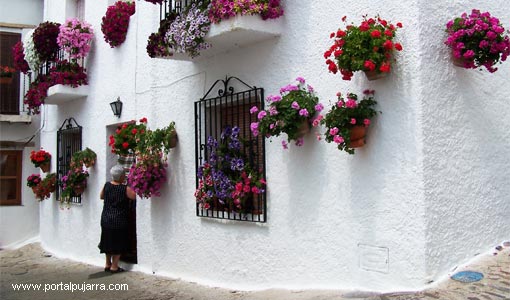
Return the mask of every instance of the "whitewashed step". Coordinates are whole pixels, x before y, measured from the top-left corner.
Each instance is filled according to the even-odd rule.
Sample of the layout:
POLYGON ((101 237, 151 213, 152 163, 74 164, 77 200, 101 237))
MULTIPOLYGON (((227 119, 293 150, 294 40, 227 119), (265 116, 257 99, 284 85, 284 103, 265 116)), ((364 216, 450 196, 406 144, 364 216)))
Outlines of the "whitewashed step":
POLYGON ((49 88, 47 97, 45 100, 45 104, 52 104, 57 105, 61 104, 78 99, 83 98, 88 96, 89 92, 89 87, 86 85, 79 86, 75 88, 71 87, 72 86, 58 84, 53 86, 49 88))

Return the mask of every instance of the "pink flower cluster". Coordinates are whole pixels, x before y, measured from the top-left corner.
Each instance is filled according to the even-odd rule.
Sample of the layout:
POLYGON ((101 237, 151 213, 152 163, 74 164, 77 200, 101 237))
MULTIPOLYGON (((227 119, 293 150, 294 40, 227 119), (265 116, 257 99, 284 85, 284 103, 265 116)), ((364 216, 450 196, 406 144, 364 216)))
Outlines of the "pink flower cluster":
POLYGON ((160 163, 159 164, 151 163, 146 164, 142 162, 132 166, 129 172, 128 179, 128 185, 134 190, 137 195, 141 197, 148 198, 155 196, 160 196, 160 190, 162 186, 166 181, 167 177, 166 170, 166 164, 160 163))
MULTIPOLYGON (((324 106, 319 102, 318 98, 315 94, 313 87, 306 85, 305 79, 301 77, 296 77, 297 85, 289 84, 280 89, 280 95, 271 95, 266 98, 269 105, 269 109, 259 111, 259 107, 255 106, 250 109, 250 114, 257 114, 257 121, 250 124, 250 128, 253 136, 257 136, 261 134, 267 137, 274 136, 278 136, 282 133, 287 133, 289 143, 293 139, 298 147, 303 145, 303 135, 307 131, 303 127, 303 122, 307 123, 317 113, 323 110, 324 106)), ((284 149, 288 148, 288 143, 283 140, 282 145, 284 149)))
POLYGON ((510 39, 508 35, 504 35, 505 31, 498 18, 492 17, 489 12, 485 12, 481 13, 479 10, 473 9, 470 15, 463 13, 460 18, 456 18, 449 21, 446 25, 448 36, 445 42, 452 50, 453 56, 457 59, 464 59, 464 68, 477 68, 483 66, 492 73, 498 69, 493 66, 500 61, 505 61, 510 54, 510 39))
POLYGON ((113 5, 108 7, 106 14, 102 19, 101 29, 104 35, 105 41, 113 48, 120 45, 125 41, 129 24, 130 16, 135 13, 135 2, 128 2, 118 1, 113 5))
POLYGON ((274 19, 283 15, 283 10, 280 4, 280 0, 271 0, 267 1, 259 0, 212 0, 209 12, 209 18, 212 23, 218 23, 231 17, 238 15, 251 15, 260 14, 263 19, 274 19))
POLYGON ((14 67, 25 74, 30 70, 29 66, 25 58, 24 52, 23 45, 22 41, 18 41, 12 49, 12 53, 14 60, 14 67))
POLYGON ((58 45, 66 52, 69 53, 71 59, 77 59, 86 57, 90 50, 90 46, 93 36, 93 31, 91 25, 86 22, 85 23, 75 18, 71 19, 67 19, 65 23, 60 26, 60 31, 57 40, 58 45))

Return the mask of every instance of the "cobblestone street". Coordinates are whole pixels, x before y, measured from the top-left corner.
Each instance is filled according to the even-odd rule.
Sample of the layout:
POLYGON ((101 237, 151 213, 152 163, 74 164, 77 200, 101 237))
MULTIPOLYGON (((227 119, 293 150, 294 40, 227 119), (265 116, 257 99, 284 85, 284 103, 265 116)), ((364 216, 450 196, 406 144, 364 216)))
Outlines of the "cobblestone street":
POLYGON ((47 253, 37 244, 31 244, 16 250, 0 250, 1 270, 0 276, 1 282, 0 299, 10 300, 21 299, 71 299, 76 300, 87 299, 169 299, 190 300, 215 299, 220 300, 248 299, 253 300, 272 299, 285 300, 358 299, 381 300, 439 299, 452 300, 458 299, 469 300, 510 300, 510 246, 494 249, 495 254, 482 256, 474 263, 464 269, 483 273, 484 277, 481 281, 470 283, 464 283, 449 279, 434 286, 424 291, 411 293, 407 292, 384 294, 379 294, 359 292, 323 291, 316 290, 312 291, 271 290, 252 292, 244 292, 203 286, 193 283, 135 272, 127 272, 113 275, 105 272, 98 267, 56 258, 47 253), (61 282, 66 283, 70 282, 78 286, 84 284, 128 284, 129 291, 77 291, 73 292, 62 290, 43 292, 44 285, 55 288, 61 282), (41 291, 15 291, 13 285, 22 283, 42 284, 41 291))

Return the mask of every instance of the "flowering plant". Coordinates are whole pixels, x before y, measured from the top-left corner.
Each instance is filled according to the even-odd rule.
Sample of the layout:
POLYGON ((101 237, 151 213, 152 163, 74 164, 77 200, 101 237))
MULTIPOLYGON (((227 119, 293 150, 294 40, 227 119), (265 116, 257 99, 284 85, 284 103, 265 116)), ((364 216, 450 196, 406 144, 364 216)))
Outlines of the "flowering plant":
POLYGON ((40 201, 41 201, 50 197, 52 192, 55 192, 57 184, 56 174, 54 173, 50 173, 36 186, 33 189, 34 192, 36 197, 40 201))
MULTIPOLYGON (((328 143, 332 142, 336 143, 339 150, 344 150, 350 154, 354 154, 354 150, 351 143, 351 129, 356 126, 368 127, 370 124, 370 119, 376 115, 377 111, 371 108, 377 104, 373 97, 375 91, 371 90, 365 90, 363 99, 357 103, 358 97, 355 93, 348 93, 345 100, 341 93, 337 94, 338 100, 331 108, 324 117, 319 116, 320 123, 324 124, 326 128, 325 139, 328 143)), ((319 125, 315 123, 314 126, 319 125)))
POLYGON ((34 45, 40 60, 43 61, 51 61, 55 60, 59 47, 57 40, 60 30, 60 24, 53 22, 45 22, 40 24, 35 30, 32 36, 34 43, 34 45))
POLYGON ((51 86, 58 84, 68 85, 74 87, 88 84, 87 75, 84 68, 74 61, 61 60, 56 63, 50 70, 50 82, 51 86))
POLYGON ((9 77, 7 78, 13 77, 13 75, 16 71, 16 69, 8 66, 0 66, 0 77, 9 77))
POLYGON ((93 166, 96 162, 97 158, 97 154, 94 151, 87 147, 85 150, 75 152, 72 157, 71 160, 70 167, 73 168, 80 168, 84 166, 88 168, 89 167, 93 166))
POLYGON ((208 15, 211 22, 218 23, 221 21, 237 15, 251 15, 260 14, 264 20, 277 18, 283 15, 283 10, 280 4, 280 0, 212 0, 208 15))
POLYGON ((150 156, 158 156, 163 155, 163 160, 166 161, 167 156, 171 147, 170 143, 171 137, 176 135, 175 126, 175 122, 172 121, 169 125, 163 128, 154 130, 146 129, 144 133, 140 132, 140 136, 137 141, 135 152, 137 157, 150 156))
POLYGON ((135 193, 141 197, 149 198, 153 196, 160 196, 160 191, 161 187, 166 181, 166 169, 167 165, 165 162, 161 162, 162 155, 160 151, 159 153, 153 153, 149 155, 137 155, 137 162, 130 168, 127 180, 128 184, 135 192, 135 193))
POLYGON ((27 179, 27 186, 30 187, 35 187, 41 183, 41 176, 38 174, 31 174, 27 179))
POLYGON ((146 125, 147 121, 146 117, 139 120, 140 124, 136 124, 135 120, 128 122, 118 126, 114 134, 110 135, 109 147, 111 145, 111 152, 116 154, 123 155, 127 155, 131 152, 135 150, 136 146, 140 139, 141 135, 145 134, 146 130, 146 125))
POLYGON ((35 81, 30 84, 30 87, 24 97, 24 104, 27 105, 28 110, 33 114, 39 114, 41 105, 44 104, 44 101, 47 96, 48 89, 52 86, 51 79, 49 75, 39 75, 35 81))
POLYGON ((57 38, 57 43, 63 50, 69 54, 71 59, 77 59, 86 57, 90 50, 90 46, 93 36, 93 31, 91 25, 86 22, 74 18, 68 19, 65 23, 60 26, 60 31, 57 38))
POLYGON ((60 184, 62 188, 62 192, 61 195, 62 199, 67 200, 74 196, 78 196, 77 191, 81 189, 85 189, 87 185, 87 178, 89 177, 89 173, 80 166, 79 167, 71 168, 66 175, 62 176, 60 184))
POLYGON ((206 11, 207 5, 202 2, 193 3, 171 23, 169 28, 165 35, 166 43, 170 48, 173 48, 175 53, 185 53, 192 58, 193 58, 199 55, 201 50, 207 49, 211 47, 204 39, 210 29, 210 22, 206 11))
POLYGON ((31 29, 27 34, 24 39, 23 43, 24 47, 24 56, 26 61, 28 65, 31 70, 38 71, 39 67, 42 63, 42 62, 36 49, 33 37, 34 29, 31 29))
MULTIPOLYGON (((364 19, 359 26, 347 25, 345 30, 339 30, 330 34, 330 38, 334 39, 334 43, 324 54, 329 71, 335 74, 340 70, 344 80, 351 80, 354 71, 369 71, 379 73, 390 73, 393 49, 400 51, 402 50, 402 44, 393 42, 397 29, 403 27, 399 21, 395 26, 387 21, 378 17, 368 19, 364 15, 364 19)), ((346 23, 345 15, 341 20, 346 23)))
POLYGON ((248 212, 253 205, 252 201, 253 197, 264 192, 264 188, 266 183, 261 173, 255 170, 250 164, 245 154, 241 151, 242 142, 239 138, 240 131, 239 127, 226 127, 223 131, 219 142, 211 136, 208 138, 207 145, 209 152, 209 157, 199 168, 197 174, 199 181, 195 194, 196 200, 200 207, 204 209, 214 209, 221 205, 231 207, 240 212, 248 212))
MULTIPOLYGON (((253 135, 257 137, 259 133, 267 137, 272 136, 278 136, 282 133, 286 133, 288 143, 292 140, 296 140, 296 145, 301 146, 303 143, 303 135, 309 130, 310 120, 315 114, 323 109, 323 105, 319 103, 319 100, 314 91, 313 87, 309 85, 305 85, 305 79, 300 77, 296 78, 298 85, 288 85, 280 89, 280 95, 271 95, 266 98, 269 105, 269 109, 259 111, 259 107, 255 106, 250 109, 251 114, 257 113, 258 122, 253 122, 250 126, 253 135)), ((287 142, 282 141, 282 146, 287 150, 287 142)))
POLYGON ((462 67, 467 68, 477 68, 483 66, 492 73, 498 69, 493 66, 500 61, 505 61, 510 54, 510 40, 509 36, 504 34, 505 30, 498 19, 491 16, 489 12, 481 13, 479 10, 473 9, 470 15, 464 12, 461 16, 449 21, 446 26, 446 30, 448 37, 445 42, 452 50, 453 57, 456 59, 463 59, 462 67))
POLYGON ((51 160, 51 154, 41 148, 41 150, 37 151, 31 151, 31 153, 30 157, 31 161, 35 166, 35 167, 39 167, 41 165, 45 163, 49 163, 51 160))
POLYGON ((26 74, 29 70, 30 69, 26 60, 25 61, 25 56, 23 47, 23 43, 24 42, 20 41, 15 44, 12 49, 12 53, 14 61, 14 67, 18 70, 26 74))
POLYGON ((105 15, 102 19, 101 29, 104 35, 105 41, 113 48, 120 45, 125 41, 129 24, 129 20, 131 15, 135 14, 135 2, 130 2, 118 1, 113 5, 108 7, 105 15))
POLYGON ((164 19, 160 21, 160 26, 157 32, 150 35, 148 40, 148 44, 146 48, 148 54, 151 58, 160 57, 165 57, 172 56, 173 52, 166 40, 166 34, 169 29, 171 25, 175 20, 178 14, 171 10, 164 19))

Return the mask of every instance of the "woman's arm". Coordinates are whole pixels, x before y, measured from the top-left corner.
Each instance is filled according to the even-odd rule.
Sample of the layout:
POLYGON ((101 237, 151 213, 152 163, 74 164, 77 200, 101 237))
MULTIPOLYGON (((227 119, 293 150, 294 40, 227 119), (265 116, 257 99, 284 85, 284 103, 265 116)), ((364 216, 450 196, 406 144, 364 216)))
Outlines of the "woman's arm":
POLYGON ((127 197, 131 200, 136 200, 136 194, 133 189, 132 189, 128 186, 126 189, 126 193, 127 197))
POLYGON ((104 199, 104 186, 100 193, 100 199, 104 199))

